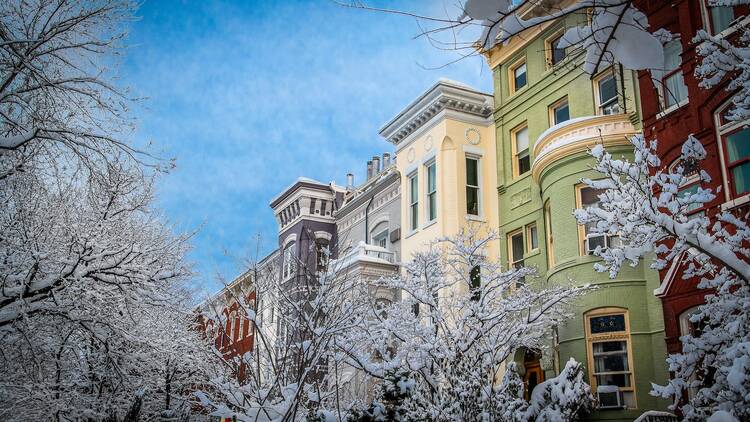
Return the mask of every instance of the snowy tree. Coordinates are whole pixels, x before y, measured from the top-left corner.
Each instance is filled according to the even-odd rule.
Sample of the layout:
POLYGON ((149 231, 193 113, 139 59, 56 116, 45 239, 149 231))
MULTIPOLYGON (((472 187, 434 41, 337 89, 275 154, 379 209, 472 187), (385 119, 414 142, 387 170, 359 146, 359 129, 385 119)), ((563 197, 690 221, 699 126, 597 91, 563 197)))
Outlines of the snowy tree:
MULTIPOLYGON (((273 420, 284 421, 301 420, 327 414, 333 408, 336 419, 343 420, 351 403, 345 400, 341 372, 348 368, 342 348, 350 332, 362 326, 364 319, 372 316, 376 308, 368 289, 367 283, 351 275, 335 261, 330 261, 330 269, 307 268, 308 259, 301 259, 296 263, 297 277, 281 279, 279 261, 273 260, 251 267, 252 283, 236 292, 230 290, 233 302, 238 304, 239 312, 254 324, 254 350, 240 357, 226 359, 224 374, 212 380, 210 389, 219 393, 221 397, 213 400, 199 393, 204 405, 212 410, 212 416, 234 417, 238 420, 273 420), (241 370, 245 375, 241 380, 236 376, 241 370), (257 300, 247 301, 252 292, 257 300)), ((205 314, 210 320, 209 324, 223 329, 226 320, 219 307, 213 307, 205 314)), ((308 251, 313 255, 319 251, 308 251)))
MULTIPOLYGON (((256 349, 241 359, 250 372, 242 383, 228 375, 215 379, 212 386, 223 395, 221 399, 203 399, 214 415, 242 420, 395 420, 475 420, 484 416, 497 419, 526 408, 521 380, 508 373, 502 382, 500 376, 509 358, 520 348, 543 349, 547 343, 550 327, 563 322, 568 316, 565 305, 586 291, 587 287, 551 287, 542 289, 522 283, 533 275, 530 269, 503 271, 500 265, 486 257, 488 243, 497 240, 494 236, 479 237, 473 230, 454 237, 433 242, 427 251, 417 254, 405 266, 405 274, 375 280, 364 280, 350 273, 334 259, 329 270, 309 278, 310 290, 303 284, 304 295, 290 294, 295 290, 278 281, 278 268, 272 265, 254 279, 259 308, 244 307, 248 317, 256 321, 256 349), (373 289, 401 290, 407 297, 390 305, 374 302, 373 289), (353 371, 359 383, 368 387, 358 395, 348 394, 351 386, 344 374, 353 371), (269 328, 266 306, 281 310, 276 324, 269 328)), ((235 296, 240 303, 247 292, 235 296)))
POLYGON ((134 125, 127 112, 132 101, 126 89, 117 87, 115 77, 117 55, 122 51, 127 22, 132 19, 135 3, 125 0, 86 1, 68 0, 8 0, 0 5, 0 151, 0 180, 17 171, 34 171, 28 162, 34 156, 54 157, 63 153, 94 169, 112 153, 122 152, 141 162, 153 160, 123 140, 134 125))
POLYGON ((132 122, 127 114, 130 101, 125 90, 116 87, 114 76, 117 55, 135 5, 127 1, 15 0, 0 3, 0 203, 0 351, 0 419, 79 420, 134 420, 140 417, 182 417, 191 411, 191 390, 211 373, 211 359, 201 354, 207 349, 198 336, 182 288, 192 273, 184 257, 190 236, 176 234, 153 206, 156 161, 124 141, 132 122))
POLYGON ((606 249, 597 249, 596 254, 604 259, 596 268, 615 276, 623 265, 634 266, 649 253, 656 252, 652 267, 658 270, 664 270, 670 261, 680 260, 685 269, 683 273, 685 278, 699 277, 699 287, 707 290, 706 302, 691 319, 691 323, 701 327, 697 336, 682 336, 683 352, 669 357, 668 364, 675 377, 665 386, 654 386, 653 394, 674 400, 673 409, 687 402, 681 409, 687 420, 704 420, 716 412, 728 412, 741 421, 750 417, 750 357, 750 322, 747 317, 750 306, 750 229, 747 224, 747 211, 722 211, 710 218, 704 215, 687 216, 691 207, 711 201, 716 193, 702 187, 693 193, 679 193, 679 187, 693 173, 698 172, 701 182, 709 182, 709 177, 700 167, 700 161, 707 156, 700 142, 691 136, 683 145, 681 159, 683 164, 672 170, 663 169, 656 153, 656 141, 647 142, 640 135, 631 139, 635 152, 634 160, 615 159, 599 145, 590 152, 596 160, 596 168, 604 177, 599 180, 583 180, 589 186, 603 190, 598 207, 576 210, 575 215, 579 223, 594 226, 597 233, 620 236, 622 243, 606 249), (688 388, 696 392, 691 398, 685 394, 688 388))
POLYGON ((582 365, 571 358, 566 364, 562 372, 556 377, 541 383, 535 387, 532 393, 529 407, 525 415, 525 420, 534 421, 580 421, 593 410, 595 401, 590 387, 584 380, 584 374, 582 365))
POLYGON ((36 172, 17 173, 5 180, 0 188, 0 199, 5 204, 0 213, 0 283, 0 341, 2 348, 0 371, 2 408, 13 414, 34 414, 40 419, 55 418, 65 420, 87 417, 100 419, 109 415, 120 419, 142 389, 143 412, 149 409, 156 388, 173 390, 161 395, 162 409, 171 408, 170 395, 185 395, 184 387, 166 387, 162 381, 166 378, 176 381, 188 364, 199 368, 199 363, 187 361, 199 357, 186 345, 193 320, 175 314, 185 303, 175 303, 175 288, 191 274, 183 257, 187 249, 188 236, 176 236, 151 208, 152 182, 133 168, 124 169, 111 162, 108 174, 95 175, 78 173, 76 177, 55 177, 36 172))
POLYGON ((352 333, 348 345, 368 345, 345 350, 360 368, 378 380, 396 368, 411 375, 407 385, 411 392, 404 402, 405 420, 500 420, 503 415, 521 408, 517 379, 509 375, 504 386, 498 377, 513 354, 520 349, 544 350, 551 328, 565 321, 569 316, 565 306, 584 293, 588 287, 554 286, 541 287, 531 281, 533 270, 526 268, 505 271, 499 262, 489 259, 487 245, 497 239, 494 235, 479 236, 477 229, 468 229, 455 236, 432 242, 426 250, 414 254, 411 261, 404 265, 404 274, 382 279, 380 285, 387 288, 399 289, 406 295, 403 300, 385 308, 383 315, 376 320, 366 319, 365 331, 352 333), (369 359, 373 354, 380 359, 369 359))

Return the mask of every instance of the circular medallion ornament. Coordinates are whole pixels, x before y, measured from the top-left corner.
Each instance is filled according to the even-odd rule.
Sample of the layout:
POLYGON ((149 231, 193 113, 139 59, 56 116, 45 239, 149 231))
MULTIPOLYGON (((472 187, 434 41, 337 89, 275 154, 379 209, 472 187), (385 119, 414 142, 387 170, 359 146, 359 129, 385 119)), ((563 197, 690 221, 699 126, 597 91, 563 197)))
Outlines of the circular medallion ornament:
POLYGON ((408 150, 407 155, 407 159, 410 163, 414 161, 416 153, 414 147, 412 147, 408 150))
POLYGON ((432 149, 433 145, 433 137, 430 135, 428 135, 425 140, 424 143, 424 147, 426 151, 428 151, 432 149))
POLYGON ((469 128, 465 131, 465 135, 466 141, 473 145, 477 145, 481 142, 481 137, 480 133, 477 129, 473 128, 469 128))

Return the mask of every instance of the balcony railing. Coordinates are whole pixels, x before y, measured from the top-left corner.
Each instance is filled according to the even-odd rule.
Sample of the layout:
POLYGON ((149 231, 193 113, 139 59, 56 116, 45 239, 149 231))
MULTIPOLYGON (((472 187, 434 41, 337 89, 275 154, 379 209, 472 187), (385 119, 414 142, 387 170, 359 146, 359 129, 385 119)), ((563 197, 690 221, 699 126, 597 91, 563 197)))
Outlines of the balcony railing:
POLYGON ((661 411, 649 410, 640 415, 634 422, 677 422, 681 420, 674 414, 667 412, 661 411))
POLYGON ((342 269, 360 263, 365 263, 388 264, 395 265, 395 256, 394 252, 382 247, 367 244, 363 242, 359 242, 359 244, 350 251, 344 254, 338 259, 332 260, 329 269, 342 269))

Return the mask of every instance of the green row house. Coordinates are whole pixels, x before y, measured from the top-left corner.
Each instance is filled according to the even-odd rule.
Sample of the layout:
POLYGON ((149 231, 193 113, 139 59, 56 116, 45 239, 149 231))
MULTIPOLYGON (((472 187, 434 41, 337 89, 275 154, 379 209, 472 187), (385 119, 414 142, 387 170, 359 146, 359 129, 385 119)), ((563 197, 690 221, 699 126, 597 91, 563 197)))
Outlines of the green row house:
POLYGON ((597 289, 577 301, 574 318, 553 332, 554 347, 541 355, 532 351, 518 352, 516 360, 530 391, 539 382, 556 375, 571 357, 584 364, 592 391, 599 396, 599 407, 591 416, 592 420, 633 421, 648 410, 666 410, 668 402, 649 395, 652 383, 665 383, 668 378, 661 303, 652 293, 660 285, 658 273, 644 265, 624 268, 614 280, 592 268, 598 259, 591 252, 597 247, 615 244, 619 238, 589 234, 587 228, 578 225, 572 213, 574 209, 596 204, 597 192, 580 184, 582 178, 600 178, 587 151, 596 144, 602 144, 615 156, 633 156, 626 137, 641 131, 638 85, 635 73, 615 65, 593 76, 582 72, 585 53, 556 47, 564 31, 587 17, 582 13, 529 30, 488 52, 486 57, 493 72, 497 150, 498 191, 502 258, 513 266, 527 265, 538 268, 538 278, 530 279, 527 283, 556 284, 592 284, 597 289))

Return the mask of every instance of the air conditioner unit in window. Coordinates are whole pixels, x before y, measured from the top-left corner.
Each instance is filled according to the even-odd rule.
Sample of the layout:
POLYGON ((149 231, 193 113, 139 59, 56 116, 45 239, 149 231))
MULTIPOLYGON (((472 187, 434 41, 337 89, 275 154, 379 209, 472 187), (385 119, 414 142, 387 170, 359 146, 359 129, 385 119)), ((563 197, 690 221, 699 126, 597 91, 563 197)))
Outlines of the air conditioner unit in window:
POLYGON ((608 385, 601 385, 597 387, 598 409, 620 409, 625 407, 623 397, 623 395, 618 386, 608 385))
POLYGON ((606 239, 606 235, 602 234, 590 234, 586 236, 585 243, 586 254, 593 255, 595 250, 599 245, 603 249, 607 248, 606 239))

